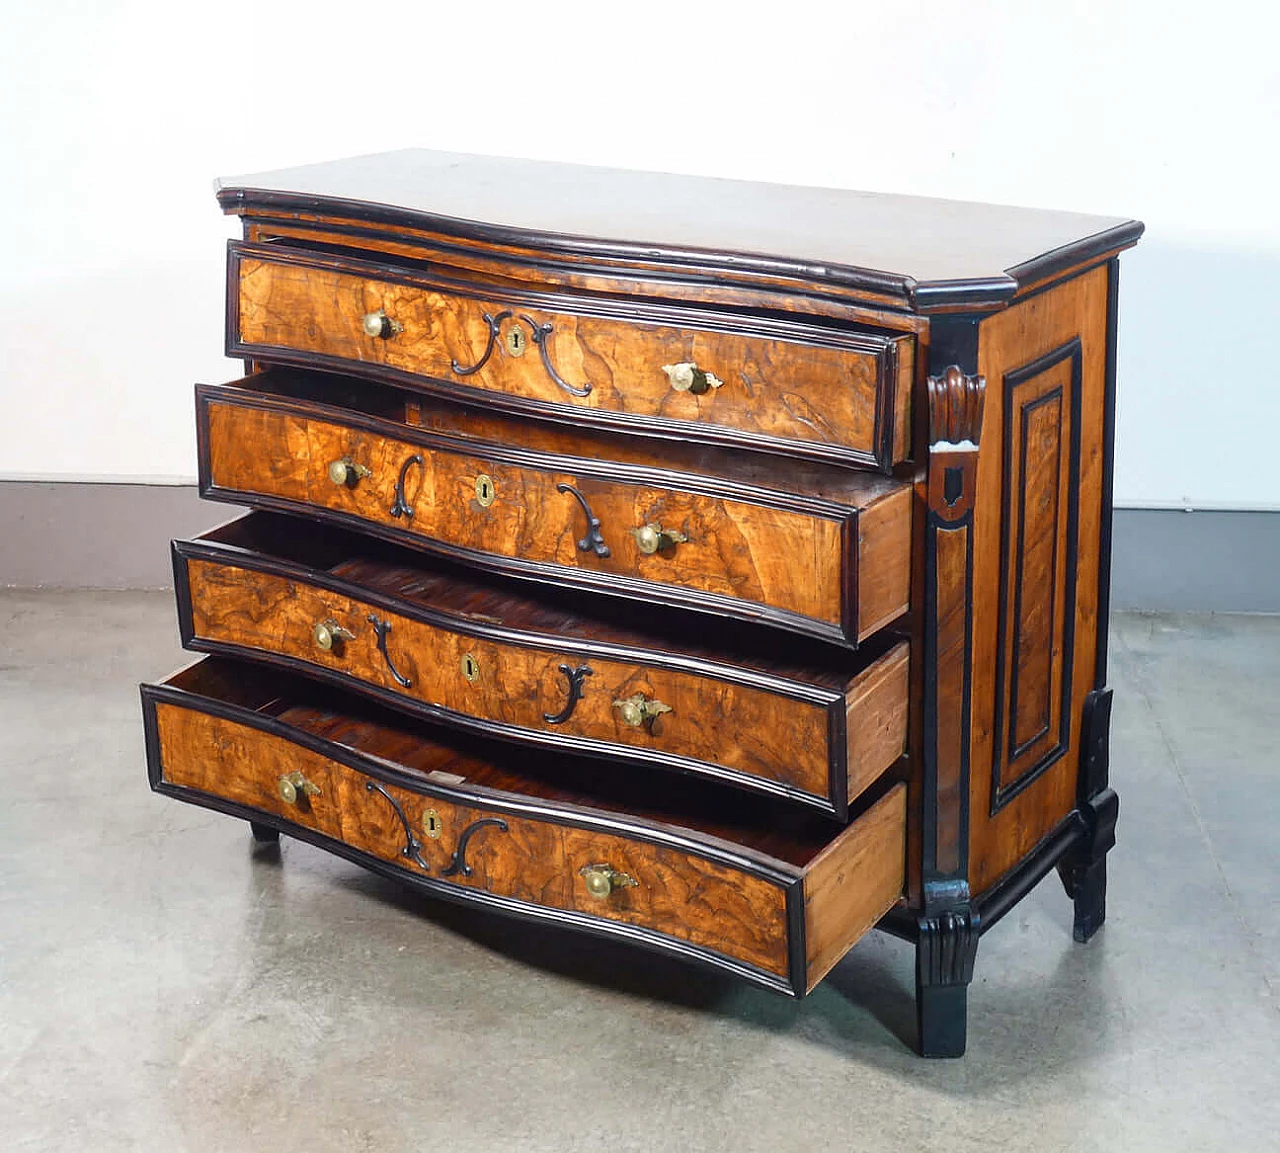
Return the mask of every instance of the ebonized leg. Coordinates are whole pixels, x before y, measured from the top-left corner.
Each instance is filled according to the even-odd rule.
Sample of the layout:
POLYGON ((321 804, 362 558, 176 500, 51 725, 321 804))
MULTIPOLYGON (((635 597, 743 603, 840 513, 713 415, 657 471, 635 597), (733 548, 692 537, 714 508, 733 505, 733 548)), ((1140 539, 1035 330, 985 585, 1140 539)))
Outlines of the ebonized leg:
POLYGON ((278 830, 270 826, 250 821, 250 828, 253 839, 256 843, 265 844, 271 844, 278 843, 280 835, 278 830))
POLYGON ((967 990, 972 977, 979 936, 979 918, 976 910, 958 909, 919 919, 916 958, 916 987, 919 1052, 923 1057, 959 1057, 965 1053, 967 1029, 967 990))
POLYGON ((1074 901, 1073 938, 1079 942, 1088 941, 1105 922, 1106 855, 1114 845, 1119 805, 1117 794, 1107 785, 1109 769, 1109 732, 1112 694, 1110 689, 1092 692, 1086 702, 1082 730, 1082 754, 1078 811, 1086 830, 1085 838, 1057 867, 1068 896, 1074 901))

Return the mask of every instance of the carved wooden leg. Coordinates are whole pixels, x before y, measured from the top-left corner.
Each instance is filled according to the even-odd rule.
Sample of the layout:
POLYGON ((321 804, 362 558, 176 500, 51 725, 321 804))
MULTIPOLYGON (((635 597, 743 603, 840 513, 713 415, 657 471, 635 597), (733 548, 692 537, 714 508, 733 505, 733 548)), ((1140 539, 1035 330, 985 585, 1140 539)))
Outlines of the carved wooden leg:
POLYGON ((967 1030, 967 990, 972 977, 979 936, 979 915, 971 909, 959 909, 919 919, 916 958, 916 989, 919 1051, 923 1057, 959 1057, 965 1053, 967 1030))
POLYGON ((1079 815, 1085 826, 1086 836, 1080 845, 1065 857, 1057 868, 1067 893, 1074 903, 1073 938, 1079 942, 1088 941, 1105 921, 1106 874, 1106 855, 1114 845, 1119 805, 1117 794, 1107 784, 1109 769, 1109 735, 1112 692, 1107 689, 1092 692, 1086 701, 1082 730, 1079 815))
POLYGON ((278 843, 280 835, 278 830, 270 826, 250 821, 250 828, 253 839, 256 843, 265 844, 278 843))

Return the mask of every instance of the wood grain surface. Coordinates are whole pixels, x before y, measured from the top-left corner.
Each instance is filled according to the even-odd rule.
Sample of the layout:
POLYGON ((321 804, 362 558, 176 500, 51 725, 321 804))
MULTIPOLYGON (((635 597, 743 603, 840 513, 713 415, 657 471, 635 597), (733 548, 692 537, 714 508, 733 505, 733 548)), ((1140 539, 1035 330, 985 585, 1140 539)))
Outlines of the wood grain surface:
MULTIPOLYGON (((187 563, 192 621, 195 637, 292 657, 414 700, 525 730, 607 742, 634 750, 670 753, 783 783, 824 798, 829 794, 829 761, 838 752, 829 747, 828 708, 678 670, 566 654, 548 636, 545 647, 526 647, 463 635, 323 588, 242 567, 192 559, 187 563), (672 711, 639 728, 626 724, 613 702, 637 693, 670 706, 672 711), (545 714, 559 714, 567 701, 567 679, 558 667, 588 665, 581 699, 563 724, 547 724, 545 714), (326 651, 315 645, 314 626, 331 618, 354 635, 326 651), (385 645, 397 671, 412 683, 400 686, 377 646, 371 614, 392 627, 385 645), (476 661, 477 679, 469 681, 461 668, 464 655, 476 661)), ((869 730, 858 750, 860 791, 901 752, 902 731, 894 732, 894 716, 905 708, 905 684, 897 673, 905 663, 905 649, 867 669, 848 708, 850 732, 869 730)))
MULTIPOLYGON (((506 830, 491 826, 478 830, 469 843, 465 859, 473 873, 446 878, 452 883, 552 908, 571 909, 638 925, 709 948, 783 976, 788 972, 784 889, 761 879, 667 848, 503 813, 506 830), (606 862, 634 877, 638 883, 600 900, 589 896, 580 868, 606 862)), ((389 800, 365 787, 369 777, 288 740, 201 712, 161 703, 157 715, 165 782, 219 796, 298 824, 412 872, 422 867, 404 855, 405 830, 389 800), (298 770, 320 790, 303 805, 286 803, 279 794, 278 778, 298 770)), ((457 805, 395 786, 383 786, 400 804, 419 841, 429 875, 439 878, 457 846, 460 833, 473 822, 496 814, 482 805, 457 805), (435 808, 443 829, 438 840, 423 834, 423 812, 435 808)))
POLYGON ((691 433, 717 425, 777 441, 848 447, 854 457, 890 465, 905 452, 905 439, 897 427, 901 416, 899 354, 911 361, 911 338, 865 335, 862 348, 829 347, 831 341, 856 339, 853 330, 813 330, 813 342, 698 328, 696 312, 670 324, 587 315, 514 299, 503 300, 329 267, 300 250, 281 249, 268 259, 246 252, 239 256, 237 344, 252 350, 290 349, 348 361, 354 366, 380 365, 440 381, 555 405, 570 420, 584 409, 610 411, 630 417, 654 417, 689 425, 691 433), (703 394, 674 390, 662 366, 691 362, 725 382, 703 394), (404 329, 387 339, 365 335, 360 318, 381 308, 404 329), (515 327, 522 331, 523 352, 513 356, 505 339, 515 327), (535 327, 549 326, 543 350, 534 346, 535 327), (575 395, 556 380, 552 370, 565 384, 586 395, 575 395), (499 326, 495 340, 487 316, 499 326))
POLYGON ((897 645, 851 682, 846 694, 848 799, 852 802, 906 751, 907 742, 910 686, 910 645, 904 642, 897 645))
POLYGON ((1107 269, 1101 266, 983 320, 980 330, 979 367, 988 380, 976 516, 975 560, 973 742, 970 820, 970 883, 975 894, 983 892, 1014 866, 1071 811, 1076 802, 1079 738, 1085 696, 1094 687, 1103 463, 1107 288, 1107 269), (1062 485, 1067 474, 1072 402, 1067 364, 1073 341, 1080 341, 1078 540, 1073 557, 1065 547, 1069 492, 1062 485), (1026 787, 992 812, 993 776, 1007 785, 1035 769, 1040 745, 1057 744, 1056 709, 1065 677, 1068 684, 1066 742, 1026 787), (1053 732, 1030 745, 1010 767, 1005 767, 1012 724, 1014 743, 1039 731, 1047 715, 1053 732), (1070 645, 1063 630, 1068 560, 1076 563, 1070 645), (1061 355, 1061 364, 1015 388, 1006 379, 1021 380, 1039 359, 1061 355), (1002 617, 1007 659, 999 659, 1002 617), (1023 521, 1023 548, 1017 549, 1019 521, 1023 521), (1046 399, 1061 385, 1061 402, 1046 399), (1005 428, 1011 399, 1014 427, 1005 428))
POLYGON ((278 206, 415 227, 434 227, 453 236, 488 238, 535 247, 547 253, 629 258, 638 265, 670 262, 714 273, 745 269, 775 274, 785 270, 815 284, 854 283, 905 293, 911 284, 997 279, 1013 271, 1029 278, 1043 258, 1067 255, 1066 263, 1134 243, 1142 226, 1117 218, 926 198, 624 170, 410 149, 220 180, 219 200, 230 211, 278 206))
POLYGON ((621 575, 751 604, 767 605, 847 631, 851 639, 867 636, 906 610, 909 596, 910 498, 906 488, 892 488, 870 507, 867 519, 796 511, 673 488, 580 476, 557 468, 528 467, 465 452, 433 450, 324 419, 219 400, 202 406, 202 437, 208 452, 208 479, 212 488, 285 500, 300 508, 324 508, 466 549, 575 570, 621 575), (649 555, 640 552, 633 531, 650 523, 676 530, 690 539, 674 548, 649 555), (577 546, 588 530, 585 515, 576 500, 558 485, 576 487, 600 521, 608 558, 577 546), (329 463, 347 458, 372 472, 353 486, 335 485, 328 477, 329 463), (404 496, 414 511, 413 518, 391 516, 396 482, 404 468, 404 496), (476 479, 482 474, 493 480, 497 499, 483 508, 476 498, 476 479), (846 570, 844 534, 854 533, 855 572, 846 570), (407 463, 420 454, 423 464, 407 463))
POLYGON ((895 785, 854 824, 834 840, 809 866, 803 883, 806 927, 806 988, 811 990, 867 930, 896 903, 904 891, 905 867, 906 785, 895 785))
MULTIPOLYGON (((891 308, 895 301, 891 296, 835 284, 816 288, 801 277, 725 268, 713 279, 674 266, 639 276, 627 262, 600 256, 585 258, 564 252, 552 259, 547 252, 521 246, 472 239, 464 243, 434 230, 364 221, 357 225, 337 217, 305 212, 278 213, 264 209, 243 211, 245 240, 250 243, 275 243, 334 251, 340 248, 429 262, 451 276, 462 275, 494 284, 550 286, 572 290, 696 304, 762 308, 796 315, 824 316, 885 331, 918 333, 928 328, 926 319, 891 308)), ((910 366, 915 354, 912 344, 902 344, 900 362, 910 366)))

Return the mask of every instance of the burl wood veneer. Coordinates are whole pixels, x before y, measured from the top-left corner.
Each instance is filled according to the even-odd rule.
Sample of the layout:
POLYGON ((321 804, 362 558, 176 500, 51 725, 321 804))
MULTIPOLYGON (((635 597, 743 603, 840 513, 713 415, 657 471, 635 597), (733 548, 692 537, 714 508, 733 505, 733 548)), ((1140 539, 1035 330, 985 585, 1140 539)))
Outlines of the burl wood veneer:
POLYGON ((630 430, 669 429, 713 441, 889 467, 905 456, 914 341, 910 336, 651 306, 600 296, 556 296, 401 271, 341 254, 280 245, 232 245, 229 355, 280 359, 354 373, 370 366, 390 371, 398 381, 430 389, 447 380, 454 395, 475 392, 517 411, 553 412, 630 430), (386 338, 363 327, 362 318, 381 312, 399 329, 386 338), (702 377, 683 388, 674 385, 670 365, 695 365, 702 377))
POLYGON ((245 380, 197 387, 201 495, 261 511, 173 550, 184 644, 216 655, 143 693, 153 788, 249 820, 256 837, 297 836, 438 895, 683 956, 804 996, 873 924, 915 944, 918 1049, 930 1057, 962 1054, 978 939, 1055 868, 1074 904, 1074 937, 1085 942, 1101 927, 1119 801, 1109 786, 1106 666, 1119 254, 1141 236, 1137 221, 936 200, 640 173, 410 150, 221 181, 217 198, 244 226, 228 253, 226 351, 246 361, 245 380))
POLYGON ((541 576, 660 603, 705 607, 747 619, 776 621, 800 632, 853 645, 906 612, 909 599, 911 496, 909 486, 870 474, 827 468, 811 486, 778 487, 780 476, 739 480, 733 457, 725 453, 698 474, 678 472, 685 453, 655 445, 647 466, 616 463, 605 456, 611 438, 595 438, 590 447, 567 437, 556 454, 430 432, 359 409, 331 407, 307 380, 272 371, 229 385, 197 389, 202 495, 216 499, 261 503, 375 529, 380 534, 517 575, 541 576), (636 534, 648 526, 680 534, 670 545, 646 554, 636 534), (348 461, 348 479, 335 484, 330 468, 348 461), (799 565, 807 579, 793 579, 799 565))
POLYGON ((265 680, 230 663, 211 658, 144 692, 154 788, 186 799, 203 800, 254 819, 274 819, 429 886, 481 892, 506 910, 534 917, 559 910, 603 933, 613 921, 654 947, 699 958, 785 992, 803 995, 898 898, 902 885, 905 787, 898 784, 876 798, 844 830, 810 819, 775 820, 762 835, 755 830, 761 814, 744 803, 720 805, 693 788, 656 805, 637 801, 637 790, 611 791, 577 775, 546 775, 532 754, 508 762, 438 742, 378 711, 335 713, 324 693, 286 678, 265 680), (612 874, 604 891, 592 885, 592 869, 612 874))
POLYGON ((811 645, 806 662, 708 648, 708 642, 732 643, 728 636, 692 638, 683 617, 645 634, 628 628, 604 608, 588 616, 563 596, 557 602, 531 599, 517 583, 477 575, 340 532, 324 534, 285 517, 258 512, 192 541, 174 542, 181 633, 186 647, 239 656, 263 656, 288 667, 312 671, 415 713, 527 742, 700 773, 805 802, 844 818, 852 802, 905 752, 909 655, 905 640, 878 645, 878 654, 842 658, 811 645), (666 710, 645 721, 629 715, 625 705, 637 696, 666 710))

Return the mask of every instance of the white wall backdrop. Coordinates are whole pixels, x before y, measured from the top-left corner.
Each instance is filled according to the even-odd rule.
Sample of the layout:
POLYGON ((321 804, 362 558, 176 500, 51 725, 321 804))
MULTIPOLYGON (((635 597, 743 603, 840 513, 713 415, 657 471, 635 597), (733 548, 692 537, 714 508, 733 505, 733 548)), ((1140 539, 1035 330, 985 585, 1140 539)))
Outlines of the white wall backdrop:
POLYGON ((247 5, 48 0, 5 6, 0 54, 0 204, 5 235, 0 268, 0 477, 175 482, 194 479, 191 382, 224 378, 236 370, 221 354, 223 242, 235 228, 217 212, 212 177, 410 145, 1134 215, 1148 223, 1146 240, 1124 258, 1117 500, 1125 505, 1280 508, 1280 472, 1274 448, 1280 415, 1273 337, 1280 317, 1280 169, 1277 162, 1280 20, 1272 3, 1223 0, 1208 6, 1137 0, 1076 4, 1058 2, 713 4, 696 2, 350 3, 259 1, 247 5))

